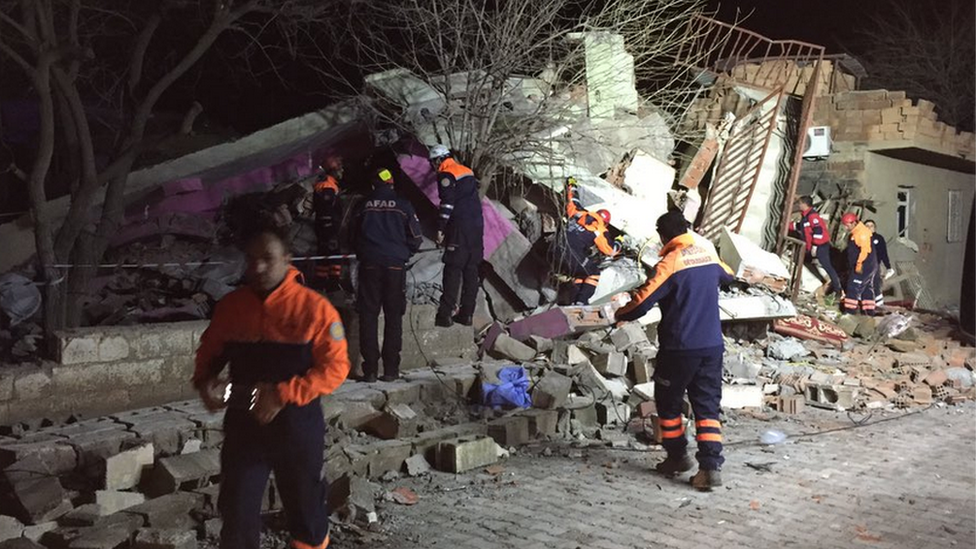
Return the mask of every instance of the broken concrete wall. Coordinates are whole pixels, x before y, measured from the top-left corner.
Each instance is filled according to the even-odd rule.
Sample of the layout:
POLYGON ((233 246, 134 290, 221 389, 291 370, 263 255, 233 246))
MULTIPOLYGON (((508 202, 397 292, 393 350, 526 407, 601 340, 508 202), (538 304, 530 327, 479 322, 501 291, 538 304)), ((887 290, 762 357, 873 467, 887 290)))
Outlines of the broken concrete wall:
MULTIPOLYGON (((338 135, 356 120, 357 112, 349 104, 338 104, 275 125, 232 142, 215 146, 146 168, 131 173, 126 188, 127 203, 137 199, 164 183, 191 178, 210 171, 215 181, 268 165, 266 154, 278 159, 287 158, 316 148, 309 143, 320 143, 331 135, 338 135)), ((26 217, 0 226, 0 242, 4 242, 4 253, 0 255, 0 272, 5 272, 29 259, 35 253, 33 226, 26 217)), ((70 203, 70 195, 47 202, 50 214, 57 221, 67 214, 70 203)), ((104 189, 100 189, 92 205, 99 206, 104 198, 104 189)))
MULTIPOLYGON (((194 359, 200 336, 209 324, 205 320, 130 326, 80 328, 58 332, 56 341, 58 352, 56 362, 29 366, 0 368, 0 425, 35 418, 63 418, 73 415, 91 416, 141 407, 158 405, 181 399, 195 399, 197 395, 190 382, 194 367, 194 359)), ((408 371, 428 367, 429 360, 472 358, 476 352, 470 327, 435 328, 433 324, 436 309, 435 305, 408 305, 403 321, 403 343, 401 370, 408 371)), ((359 365, 358 324, 353 311, 341 310, 347 331, 350 361, 359 365)))
POLYGON ((193 369, 195 352, 199 338, 208 323, 195 321, 141 326, 83 328, 59 332, 56 337, 58 356, 55 363, 0 369, 0 425, 35 418, 55 418, 78 414, 86 416, 160 404, 180 399, 195 398, 196 394, 189 382, 193 369))
MULTIPOLYGON (((520 301, 522 307, 533 307, 543 302, 541 280, 532 280, 525 276, 524 262, 528 259, 531 243, 522 235, 511 221, 488 199, 482 199, 482 213, 484 221, 483 243, 485 260, 492 264, 495 272, 520 301)), ((405 155, 398 156, 398 161, 402 169, 435 207, 439 206, 440 200, 437 189, 436 175, 427 158, 419 155, 405 155)))

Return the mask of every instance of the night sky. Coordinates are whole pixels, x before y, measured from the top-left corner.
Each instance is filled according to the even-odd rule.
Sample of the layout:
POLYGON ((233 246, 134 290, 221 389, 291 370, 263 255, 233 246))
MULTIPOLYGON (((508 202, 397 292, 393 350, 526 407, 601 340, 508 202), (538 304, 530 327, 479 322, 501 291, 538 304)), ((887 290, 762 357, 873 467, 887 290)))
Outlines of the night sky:
POLYGON ((858 30, 866 24, 870 15, 885 7, 885 0, 742 0, 721 2, 709 0, 709 9, 718 10, 717 18, 726 22, 732 22, 738 17, 748 16, 741 24, 745 28, 773 39, 793 39, 824 46, 828 53, 843 53, 856 48, 858 30))

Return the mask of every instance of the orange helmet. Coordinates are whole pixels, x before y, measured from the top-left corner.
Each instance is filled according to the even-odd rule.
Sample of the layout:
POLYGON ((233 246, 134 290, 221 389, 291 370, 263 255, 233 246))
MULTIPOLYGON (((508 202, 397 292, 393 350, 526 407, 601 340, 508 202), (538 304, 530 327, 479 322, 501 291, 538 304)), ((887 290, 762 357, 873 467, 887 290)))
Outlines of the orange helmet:
POLYGON ((605 209, 597 210, 596 214, 603 220, 605 224, 610 224, 611 219, 611 215, 609 211, 605 209))
POLYGON ((844 225, 857 223, 858 219, 857 214, 850 212, 843 214, 841 221, 844 225))

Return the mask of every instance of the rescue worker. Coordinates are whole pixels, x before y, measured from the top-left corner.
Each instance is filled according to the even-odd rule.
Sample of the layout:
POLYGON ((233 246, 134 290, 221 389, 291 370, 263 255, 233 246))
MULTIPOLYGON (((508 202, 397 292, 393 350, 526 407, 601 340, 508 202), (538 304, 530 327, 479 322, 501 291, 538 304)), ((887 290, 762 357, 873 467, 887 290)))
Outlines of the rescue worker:
POLYGON ((872 231, 872 241, 873 249, 877 256, 878 267, 874 279, 874 283, 875 303, 876 311, 884 306, 883 278, 886 272, 891 270, 891 265, 887 250, 887 246, 885 238, 876 231, 876 224, 874 220, 868 220, 863 223, 872 231))
POLYGON ((440 202, 437 244, 445 248, 444 254, 443 291, 435 319, 435 326, 448 327, 455 323, 471 326, 479 284, 479 267, 483 257, 483 221, 480 197, 478 193, 479 183, 471 169, 457 162, 447 147, 438 143, 430 149, 429 158, 437 172, 436 177, 440 202), (461 303, 458 307, 459 291, 461 303))
POLYGON ((664 247, 659 254, 662 258, 655 268, 654 276, 632 293, 632 300, 616 312, 616 321, 630 321, 638 319, 659 303, 662 316, 658 329, 659 347, 655 377, 655 396, 667 458, 656 465, 656 471, 671 476, 691 470, 694 465, 686 453, 687 442, 682 414, 684 398, 687 392, 696 420, 697 458, 699 470, 690 481, 696 489, 706 491, 722 484, 720 470, 723 463, 721 425, 719 420, 722 383, 724 346, 719 315, 719 284, 733 282, 732 270, 719 259, 712 244, 702 237, 690 232, 688 223, 680 212, 671 211, 657 219, 657 229, 664 247))
POLYGON ((568 219, 564 237, 556 247, 557 261, 563 271, 574 278, 575 289, 572 304, 587 305, 594 294, 600 278, 601 254, 608 257, 615 257, 620 253, 622 246, 622 236, 612 241, 608 239, 608 228, 611 218, 610 211, 603 209, 597 210, 594 214, 584 209, 577 194, 575 178, 571 177, 566 180, 566 211, 568 219))
MULTIPOLYGON (((339 240, 339 234, 342 217, 341 203, 339 197, 339 180, 342 176, 343 169, 341 157, 330 157, 324 162, 322 179, 313 186, 313 209, 315 220, 315 228, 318 255, 338 255, 340 251, 339 240)), ((341 260, 318 260, 315 272, 317 281, 329 281, 337 285, 341 277, 341 260)))
POLYGON ((806 265, 819 280, 823 281, 822 277, 813 262, 816 259, 826 272, 830 282, 830 292, 841 295, 842 287, 838 274, 832 264, 830 255, 831 245, 830 237, 826 223, 812 207, 813 202, 811 196, 801 196, 798 201, 802 219, 794 223, 794 231, 802 236, 805 243, 806 253, 806 265))
POLYGON ((380 355, 378 343, 378 318, 381 308, 384 314, 384 334, 382 351, 383 381, 392 381, 399 378, 400 353, 402 345, 402 320, 406 304, 406 261, 421 247, 422 235, 419 221, 410 202, 394 191, 394 178, 390 170, 383 168, 376 173, 375 187, 357 217, 354 245, 359 262, 357 303, 359 310, 360 348, 363 359, 361 382, 376 382, 380 355))
POLYGON ((849 212, 844 214, 841 219, 841 223, 850 233, 847 249, 847 258, 850 269, 847 287, 842 305, 842 312, 857 314, 859 310, 865 315, 874 316, 875 310, 874 277, 878 268, 877 255, 873 250, 871 230, 858 220, 857 215, 849 212))
POLYGON ((217 304, 211 323, 202 336, 192 381, 207 408, 212 411, 227 406, 223 427, 224 439, 221 455, 221 485, 218 507, 223 520, 220 544, 221 549, 259 549, 261 505, 271 470, 287 517, 292 549, 324 549, 329 543, 329 514, 325 505, 327 488, 322 478, 325 426, 319 397, 334 392, 347 377, 350 367, 341 317, 325 297, 299 283, 300 273, 290 265, 291 256, 286 237, 278 228, 252 228, 243 241, 247 260, 246 285, 228 294, 217 304), (226 364, 229 369, 229 398, 222 398, 220 374, 226 364))

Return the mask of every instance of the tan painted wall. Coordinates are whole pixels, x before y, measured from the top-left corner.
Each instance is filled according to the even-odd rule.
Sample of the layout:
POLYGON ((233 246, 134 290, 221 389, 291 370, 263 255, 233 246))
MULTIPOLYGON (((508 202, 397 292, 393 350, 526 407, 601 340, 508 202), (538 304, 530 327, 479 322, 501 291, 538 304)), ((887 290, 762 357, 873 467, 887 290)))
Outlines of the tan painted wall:
POLYGON ((968 226, 970 211, 976 190, 976 180, 973 175, 890 158, 876 153, 865 152, 865 195, 881 202, 877 214, 872 214, 877 223, 879 232, 890 242, 894 239, 897 226, 898 186, 912 186, 913 207, 909 229, 909 238, 919 246, 916 264, 933 298, 940 307, 959 305, 966 231, 968 226), (948 191, 953 189, 962 191, 961 202, 963 237, 959 242, 947 243, 948 219, 948 191))

